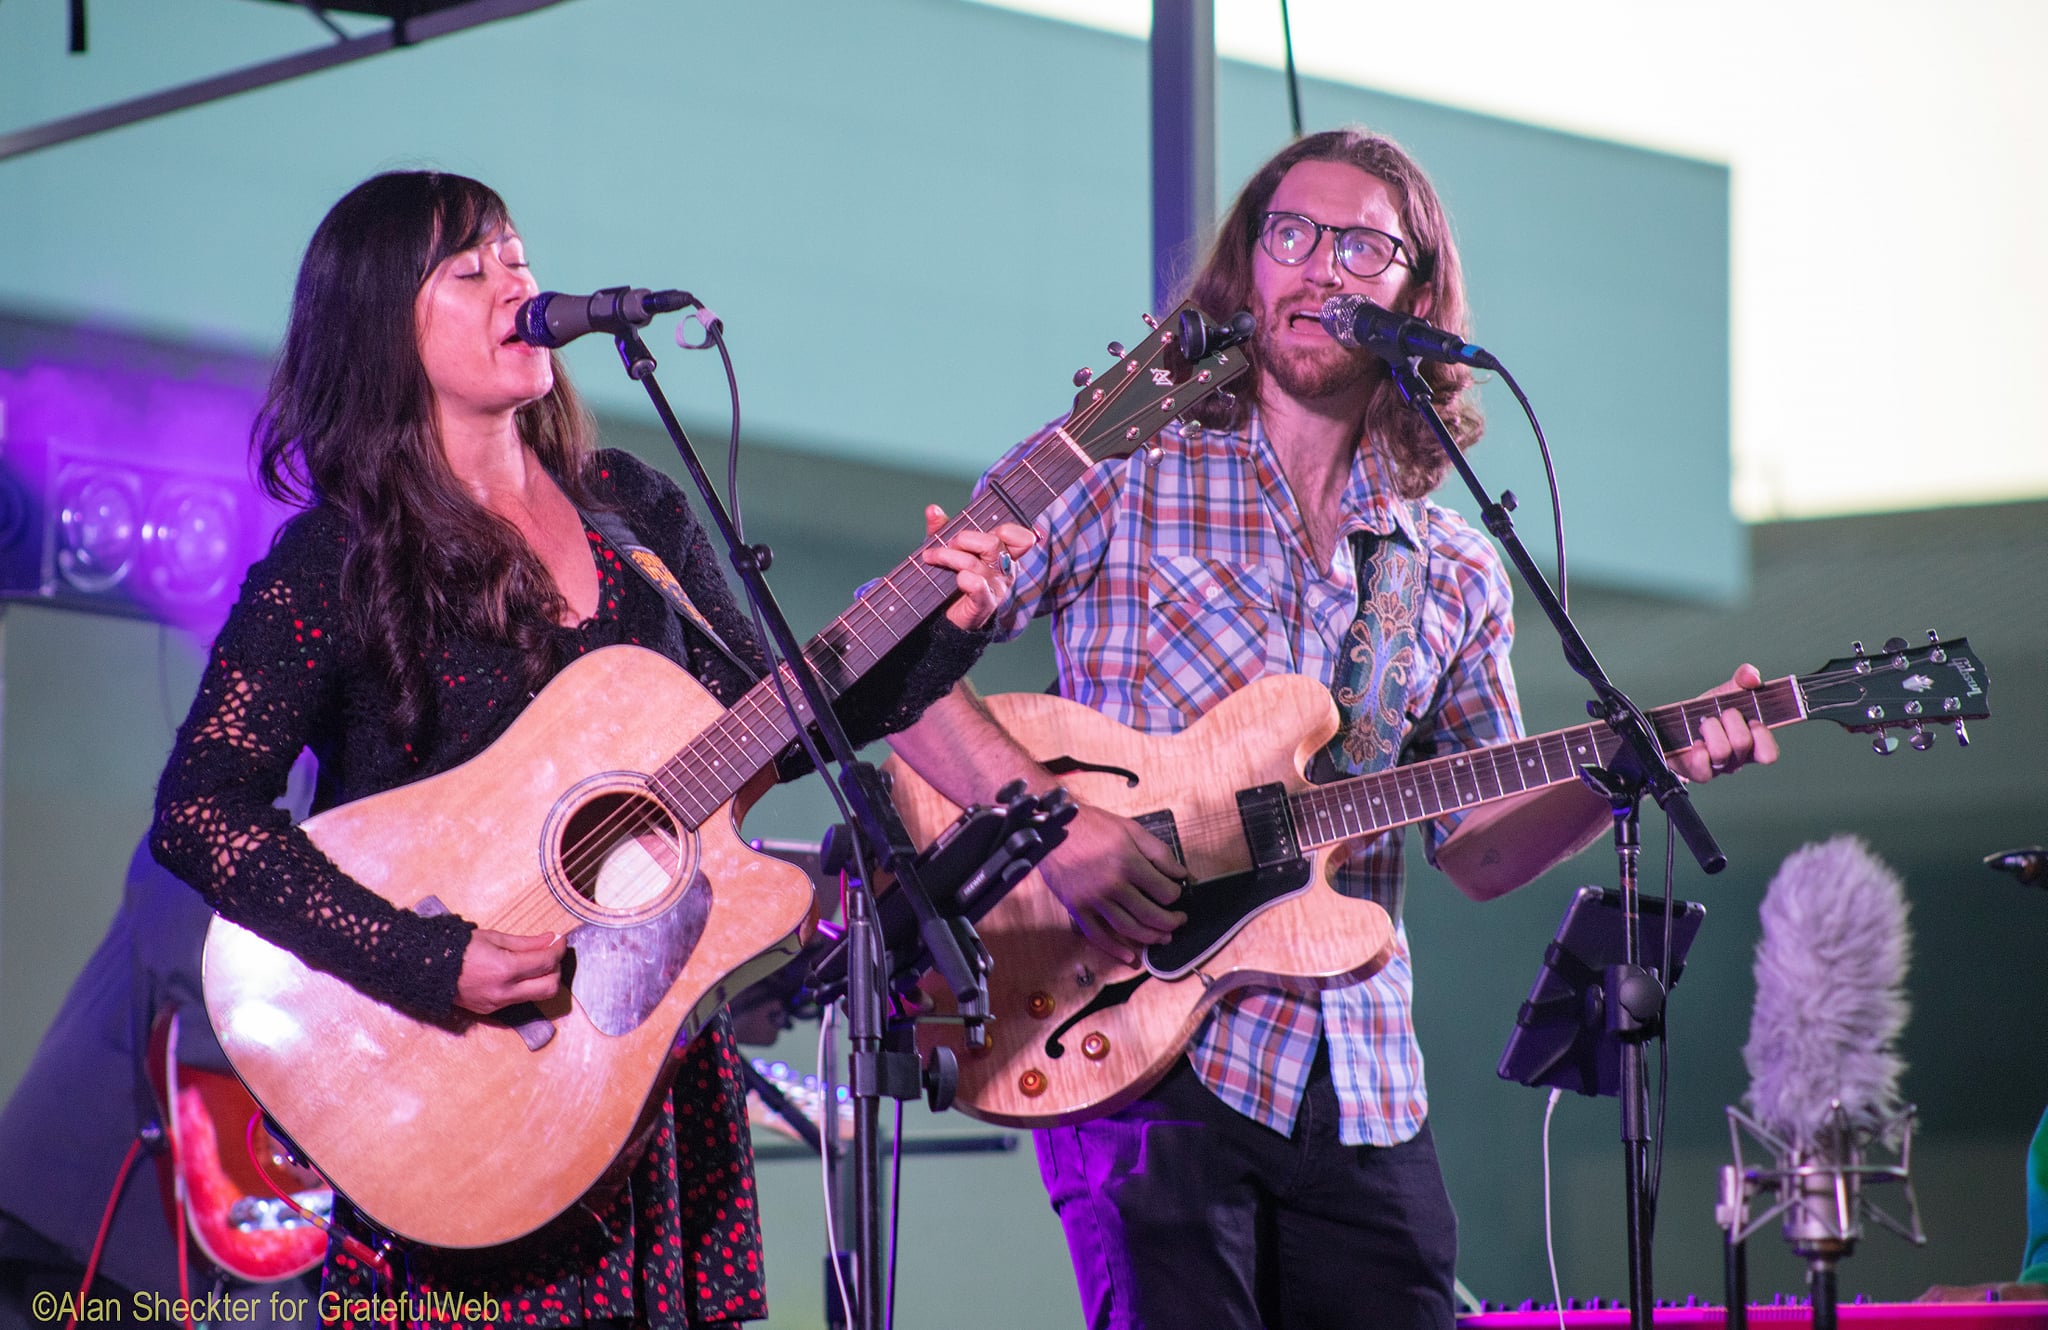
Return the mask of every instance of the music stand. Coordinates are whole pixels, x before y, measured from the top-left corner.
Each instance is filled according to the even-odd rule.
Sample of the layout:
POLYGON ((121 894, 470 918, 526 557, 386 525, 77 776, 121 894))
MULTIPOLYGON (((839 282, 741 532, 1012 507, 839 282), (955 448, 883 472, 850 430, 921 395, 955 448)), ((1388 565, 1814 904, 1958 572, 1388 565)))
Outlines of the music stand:
MULTIPOLYGON (((1684 958, 1704 919, 1704 907, 1696 902, 1673 900, 1672 973, 1661 987, 1625 973, 1625 919, 1620 891, 1587 886, 1576 891, 1553 940, 1547 945, 1540 971, 1519 1011, 1496 1072, 1501 1078, 1533 1087, 1553 1086, 1589 1096, 1619 1096, 1622 1042, 1661 1036, 1663 994, 1682 975, 1684 958)), ((1646 963, 1662 964, 1666 916, 1661 909, 1644 909, 1640 915, 1641 955, 1646 963)))

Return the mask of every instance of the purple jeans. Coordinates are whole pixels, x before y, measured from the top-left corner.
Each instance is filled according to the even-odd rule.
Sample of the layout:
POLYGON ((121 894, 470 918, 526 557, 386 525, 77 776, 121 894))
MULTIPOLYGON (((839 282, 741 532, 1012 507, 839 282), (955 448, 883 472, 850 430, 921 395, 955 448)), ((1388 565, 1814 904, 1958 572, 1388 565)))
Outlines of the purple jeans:
POLYGON ((1338 1330, 1350 1328, 1451 1330, 1457 1226, 1427 1124, 1416 1138, 1393 1147, 1345 1146, 1337 1140, 1338 1109, 1325 1054, 1319 1055, 1293 1133, 1285 1137, 1227 1108, 1202 1085, 1185 1060, 1145 1097, 1113 1116, 1035 1133, 1042 1177, 1065 1232, 1089 1330, 1338 1330))

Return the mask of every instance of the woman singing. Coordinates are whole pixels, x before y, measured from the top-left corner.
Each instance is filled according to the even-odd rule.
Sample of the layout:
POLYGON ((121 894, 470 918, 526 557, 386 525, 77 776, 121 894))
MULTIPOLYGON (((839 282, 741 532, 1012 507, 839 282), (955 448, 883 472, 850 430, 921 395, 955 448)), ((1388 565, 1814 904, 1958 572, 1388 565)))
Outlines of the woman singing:
MULTIPOLYGON (((679 490, 626 453, 593 450, 591 424, 551 354, 512 337, 514 313, 537 289, 500 198, 477 181, 435 172, 381 174, 350 191, 321 222, 301 264, 285 346, 252 438, 266 492, 305 505, 247 576, 161 781, 151 845, 159 861, 199 889, 220 914, 402 1012, 433 1022, 554 997, 562 983, 563 940, 493 931, 453 914, 429 917, 396 907, 345 875, 273 806, 302 748, 319 761, 317 810, 454 768, 486 747, 554 674, 585 652, 629 642, 668 656, 728 705, 753 682, 599 532, 619 522, 663 560, 719 639, 759 670, 766 662, 679 490)), ((343 1296, 490 1295, 502 1323, 546 1326, 623 1322, 676 1330, 765 1317, 760 1237, 737 1058, 722 1014, 687 1049, 647 1144, 622 1185, 601 1189, 538 1231, 507 1246, 460 1252, 399 1244, 388 1281, 332 1242, 323 1283, 343 1296)), ((857 743, 903 727, 965 672, 986 640, 981 626, 1008 588, 1008 554, 1029 547, 1025 528, 963 533, 924 557, 954 574, 959 596, 846 693, 838 708, 857 743)), ((364 1227, 343 1205, 339 1226, 364 1227)), ((803 769, 785 754, 782 775, 803 769)))

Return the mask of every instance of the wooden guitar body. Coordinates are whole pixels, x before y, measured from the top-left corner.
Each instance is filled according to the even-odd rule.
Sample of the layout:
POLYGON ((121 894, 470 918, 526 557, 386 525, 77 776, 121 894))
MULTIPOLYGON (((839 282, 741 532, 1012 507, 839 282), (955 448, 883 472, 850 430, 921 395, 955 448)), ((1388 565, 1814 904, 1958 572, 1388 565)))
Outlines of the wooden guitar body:
MULTIPOLYGON (((961 1066, 957 1105, 973 1117, 1005 1125, 1035 1127, 1076 1121, 1115 1111, 1165 1075, 1214 1005, 1232 991, 1255 985, 1305 991, 1364 979, 1385 964, 1393 945, 1393 925, 1380 905, 1339 895, 1329 884, 1331 849, 1314 853, 1306 885, 1249 916, 1234 936, 1182 978, 1168 979, 1117 962, 1081 939, 1066 908, 1033 872, 975 925, 994 960, 988 977, 992 1015, 986 1052, 968 1052, 957 1024, 920 1022, 920 1044, 952 1046, 961 1066), (1092 1001, 1143 975, 1122 1001, 1074 1020, 1092 1001)), ((1065 757, 1086 765, 1060 775, 1079 801, 1130 816, 1173 810, 1182 854, 1194 879, 1182 901, 1193 902, 1208 882, 1247 870, 1252 860, 1233 797, 1234 791, 1278 784, 1291 791, 1307 788, 1305 764, 1336 730, 1337 717, 1327 689, 1297 675, 1258 679, 1177 735, 1147 735, 1116 724, 1088 707, 1044 694, 1010 694, 986 699, 997 719, 1042 763, 1065 757)), ((893 758, 894 796, 914 839, 925 844, 949 824, 960 811, 893 758)), ((927 980, 926 991, 942 1016, 953 1012, 944 983, 927 980)))
POLYGON ((686 672, 656 653, 624 645, 594 652, 564 669, 491 747, 458 769, 321 813, 303 829, 343 871, 398 906, 415 909, 427 898, 481 926, 517 933, 569 933, 576 963, 569 987, 542 1009, 525 1009, 523 1031, 504 1019, 469 1019, 441 1026, 410 1018, 231 923, 215 920, 203 961, 207 1006, 221 1045, 252 1094, 340 1192, 377 1224, 425 1244, 459 1248, 494 1245, 522 1235, 567 1209, 603 1178, 665 1089, 673 1055, 729 996, 797 951, 812 915, 812 887, 802 871, 745 847, 736 822, 767 782, 765 773, 722 810, 692 828, 674 818, 651 775, 725 710, 686 672))
MULTIPOLYGON (((1603 725, 1584 725, 1311 786, 1301 773, 1336 730, 1338 718, 1325 685, 1284 674, 1256 679, 1177 736, 1147 736, 1071 702, 1036 694, 990 696, 988 709, 1027 752, 1057 774, 1079 800, 1133 818, 1173 845, 1195 878, 1175 906, 1190 915, 1169 943, 1146 948, 1145 969, 1119 965, 1082 941, 1063 906, 1034 872, 976 924, 991 957, 988 1049, 968 1053, 958 1024, 920 1022, 920 1043, 951 1046, 960 1060, 959 1106, 973 1117, 1030 1128, 1082 1120, 1122 1107, 1162 1076, 1218 999, 1239 987, 1263 984, 1302 991, 1366 977, 1383 965, 1392 944, 1392 923, 1377 905, 1340 896, 1329 885, 1333 854, 1350 841, 1580 779, 1582 768, 1611 761, 1621 741, 1603 725)), ((1833 659, 1817 671, 1656 708, 1647 718, 1664 753, 1694 744, 1702 722, 1732 708, 1771 728, 1823 717, 1859 733, 1908 728, 1914 749, 1930 746, 1932 726, 1988 717, 1988 671, 1964 639, 1935 640, 1920 647, 1892 638, 1879 653, 1833 659)), ((893 758, 896 800, 914 839, 929 844, 960 811, 893 758)), ((940 1017, 957 1014, 948 989, 927 979, 926 990, 940 1017)), ((1885 734, 1879 752, 1899 746, 1885 734)))

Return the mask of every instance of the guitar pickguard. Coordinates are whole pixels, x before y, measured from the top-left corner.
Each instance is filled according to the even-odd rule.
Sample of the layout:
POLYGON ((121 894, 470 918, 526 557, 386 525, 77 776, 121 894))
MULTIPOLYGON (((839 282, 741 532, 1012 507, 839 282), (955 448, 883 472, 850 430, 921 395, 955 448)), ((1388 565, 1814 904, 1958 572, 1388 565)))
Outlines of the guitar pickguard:
POLYGON ((1187 886, 1174 906, 1189 916, 1167 942, 1146 947, 1144 955, 1145 970, 1162 979, 1175 980, 1185 976, 1222 947, 1258 913, 1308 887, 1313 863, 1304 857, 1187 886))
POLYGON ((617 1037, 635 1030, 660 1003, 695 951, 712 909, 713 887, 700 869, 675 905, 649 921, 630 925, 582 924, 567 936, 576 959, 570 989, 589 1020, 602 1034, 617 1037))

